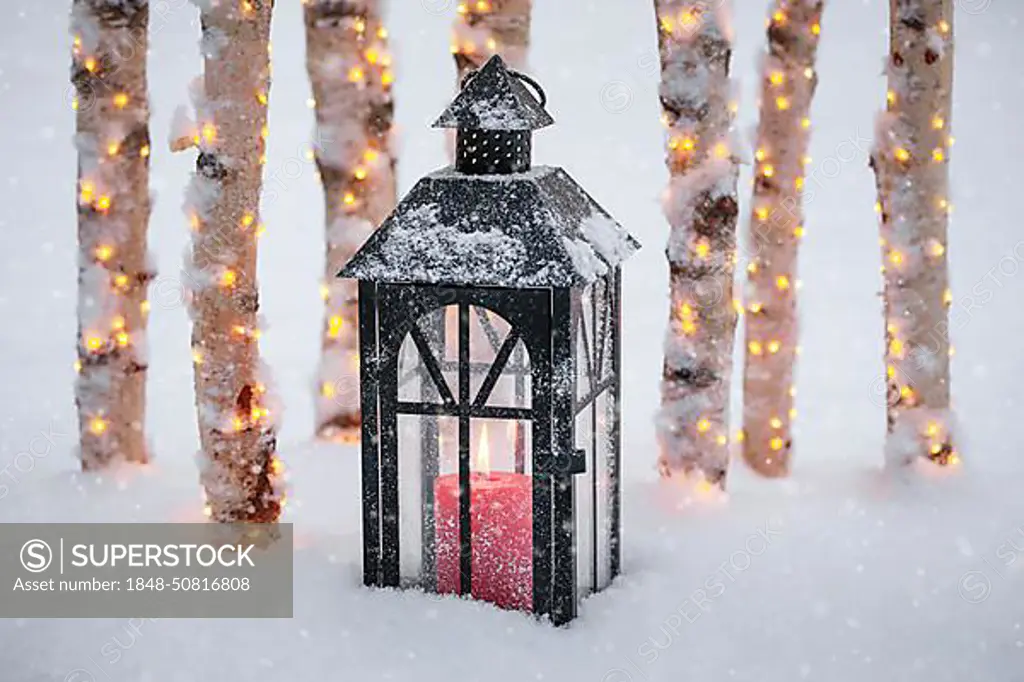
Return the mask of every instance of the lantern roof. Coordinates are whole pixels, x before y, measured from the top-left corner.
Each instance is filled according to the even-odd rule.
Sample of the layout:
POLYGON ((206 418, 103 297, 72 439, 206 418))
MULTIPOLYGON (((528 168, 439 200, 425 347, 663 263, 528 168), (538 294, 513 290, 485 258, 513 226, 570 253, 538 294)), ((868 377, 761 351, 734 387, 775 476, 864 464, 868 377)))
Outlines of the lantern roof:
POLYGON ((526 172, 507 175, 465 175, 449 167, 422 178, 342 270, 338 276, 380 282, 496 286, 516 288, 581 286, 593 282, 637 251, 639 243, 616 222, 561 168, 538 166, 526 172))
POLYGON ((535 130, 551 125, 555 122, 544 108, 543 95, 539 91, 540 101, 524 86, 524 82, 533 83, 528 78, 508 69, 499 55, 494 55, 477 71, 467 75, 468 80, 454 100, 435 122, 432 127, 489 130, 535 130))

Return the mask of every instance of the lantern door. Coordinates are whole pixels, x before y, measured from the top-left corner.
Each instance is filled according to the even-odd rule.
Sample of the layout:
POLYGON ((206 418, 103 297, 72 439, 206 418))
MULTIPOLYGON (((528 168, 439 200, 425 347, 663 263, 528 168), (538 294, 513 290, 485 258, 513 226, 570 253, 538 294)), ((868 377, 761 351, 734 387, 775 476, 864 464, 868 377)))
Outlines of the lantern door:
MULTIPOLYGON (((379 380, 382 582, 444 593, 470 595, 506 608, 534 609, 534 459, 538 446, 537 403, 547 403, 548 382, 536 382, 534 356, 550 346, 538 341, 528 316, 503 315, 517 293, 382 284, 378 317, 381 330, 379 380)), ((541 426, 540 443, 550 443, 550 431, 541 426)))

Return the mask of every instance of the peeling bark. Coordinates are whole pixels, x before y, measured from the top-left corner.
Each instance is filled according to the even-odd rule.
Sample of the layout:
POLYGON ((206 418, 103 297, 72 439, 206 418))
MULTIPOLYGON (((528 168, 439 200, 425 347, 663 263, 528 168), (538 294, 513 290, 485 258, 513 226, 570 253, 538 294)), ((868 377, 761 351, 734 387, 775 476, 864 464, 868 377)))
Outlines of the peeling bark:
POLYGON ((262 181, 270 74, 268 43, 273 2, 269 0, 242 0, 238 2, 200 3, 204 58, 203 90, 196 104, 199 127, 195 141, 199 149, 197 167, 186 202, 194 232, 192 253, 186 266, 192 286, 190 298, 196 398, 201 444, 201 479, 207 495, 207 515, 219 522, 273 522, 278 518, 283 501, 274 482, 281 466, 275 455, 276 440, 259 363, 258 329, 257 240, 260 232, 259 203, 262 181))

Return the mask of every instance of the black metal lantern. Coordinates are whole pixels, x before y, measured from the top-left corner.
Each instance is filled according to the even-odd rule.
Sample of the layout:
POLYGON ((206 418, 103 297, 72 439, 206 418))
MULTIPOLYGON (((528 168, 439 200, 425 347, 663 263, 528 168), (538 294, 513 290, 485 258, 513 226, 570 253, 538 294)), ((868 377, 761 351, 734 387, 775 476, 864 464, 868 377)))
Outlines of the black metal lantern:
POLYGON ((423 177, 338 275, 359 280, 364 580, 370 586, 417 587, 433 592, 467 594, 505 607, 532 611, 562 625, 574 618, 578 600, 609 585, 620 568, 620 264, 640 246, 560 168, 530 166, 531 131, 551 124, 539 86, 494 57, 464 82, 461 92, 433 126, 457 129, 456 165, 423 177))

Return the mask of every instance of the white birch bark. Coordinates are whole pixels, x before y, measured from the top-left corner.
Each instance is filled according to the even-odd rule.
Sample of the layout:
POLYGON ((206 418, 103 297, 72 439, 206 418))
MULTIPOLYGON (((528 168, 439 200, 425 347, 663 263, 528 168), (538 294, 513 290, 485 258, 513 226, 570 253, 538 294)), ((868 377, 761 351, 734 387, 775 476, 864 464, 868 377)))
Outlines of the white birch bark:
POLYGON ((261 230, 259 212, 270 78, 269 41, 272 0, 245 0, 213 3, 206 0, 194 0, 200 9, 204 63, 201 92, 196 99, 198 162, 185 205, 193 228, 193 249, 186 265, 191 286, 190 304, 196 399, 202 451, 200 459, 201 479, 207 495, 207 514, 215 521, 273 522, 278 518, 283 500, 275 482, 281 466, 276 457, 275 430, 267 403, 268 397, 259 362, 258 291, 256 276, 257 240, 261 230))
POLYGON ((73 41, 72 83, 75 89, 73 105, 77 113, 79 281, 76 401, 79 418, 82 469, 98 469, 120 460, 143 462, 148 460, 144 434, 145 408, 147 289, 154 274, 147 260, 147 229, 151 207, 148 186, 150 146, 146 62, 148 44, 149 0, 73 0, 71 22, 73 41))
POLYGON ((959 461, 954 445, 950 399, 948 312, 950 301, 947 255, 947 232, 950 207, 948 166, 952 142, 950 133, 953 75, 953 0, 890 0, 890 53, 887 66, 888 82, 887 111, 879 117, 872 161, 878 187, 884 272, 884 307, 888 391, 886 456, 889 464, 906 464, 923 457, 946 465, 959 461))
POLYGON ((307 0, 305 6, 307 46, 307 67, 314 95, 317 124, 315 154, 325 199, 326 233, 326 266, 322 292, 325 303, 321 356, 317 381, 316 431, 320 436, 348 441, 359 440, 357 282, 337 279, 337 273, 393 209, 396 201, 395 158, 391 141, 394 109, 392 95, 393 69, 380 0, 307 0))
POLYGON ((733 152, 729 70, 732 40, 727 9, 720 0, 655 0, 662 71, 660 94, 667 135, 667 165, 671 176, 664 203, 670 230, 667 252, 670 276, 670 317, 665 346, 661 408, 656 422, 660 446, 659 467, 664 477, 697 475, 723 486, 728 464, 729 393, 736 314, 732 295, 736 240, 738 160, 733 152))
POLYGON ((817 80, 815 64, 824 0, 776 0, 767 18, 767 51, 762 60, 760 115, 755 154, 754 189, 748 247, 747 283, 745 292, 746 338, 744 373, 743 456, 750 467, 764 476, 785 476, 789 473, 792 438, 794 370, 798 352, 797 271, 799 243, 804 231, 802 193, 810 134, 810 111, 817 80))
POLYGON ((493 54, 500 54, 511 69, 522 70, 526 68, 530 36, 532 0, 463 0, 457 7, 458 15, 454 23, 451 49, 456 65, 460 84, 466 74, 481 67, 493 54))

